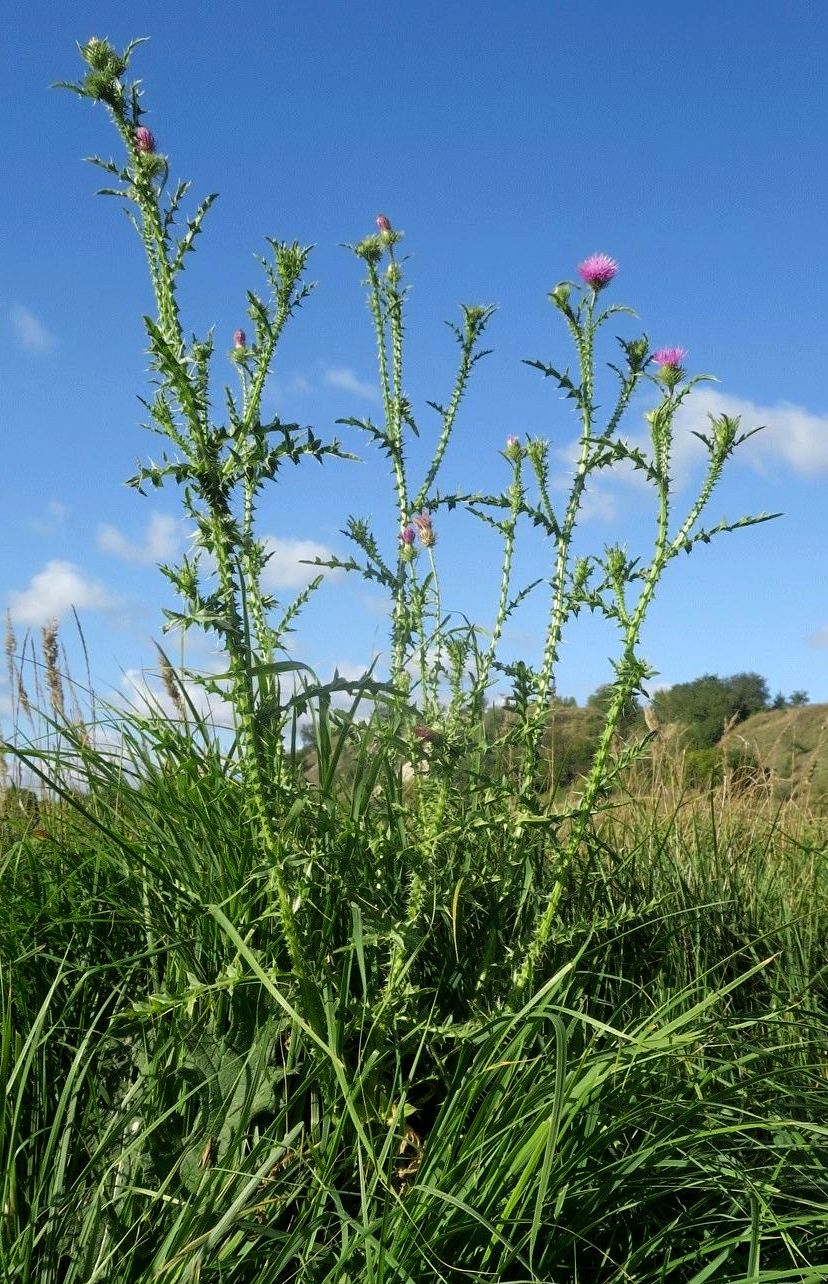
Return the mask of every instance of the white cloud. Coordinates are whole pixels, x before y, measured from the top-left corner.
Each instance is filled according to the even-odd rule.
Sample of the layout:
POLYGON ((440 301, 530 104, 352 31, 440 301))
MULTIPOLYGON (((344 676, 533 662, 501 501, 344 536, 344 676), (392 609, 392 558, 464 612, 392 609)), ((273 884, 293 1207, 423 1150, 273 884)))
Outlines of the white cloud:
POLYGON ((324 374, 324 381, 326 385, 376 403, 380 401, 379 391, 374 384, 360 379, 353 370, 348 367, 328 367, 324 374))
POLYGON ((617 498, 603 487, 593 483, 587 487, 583 495, 580 511, 581 520, 611 521, 616 517, 618 509, 617 498))
MULTIPOLYGON (((607 489, 606 485, 592 478, 583 494, 580 507, 580 520, 612 521, 617 514, 618 506, 615 496, 607 489)), ((580 451, 580 444, 576 441, 553 452, 567 467, 567 471, 555 474, 551 480, 552 489, 559 494, 566 497, 562 502, 565 504, 571 490, 573 474, 580 451)), ((605 478, 609 479, 609 474, 604 474, 605 478)), ((557 504, 552 505, 557 508, 557 504)))
POLYGON ((333 556, 332 551, 324 545, 309 539, 283 538, 267 535, 263 540, 270 556, 263 573, 262 580, 265 588, 272 591, 280 589, 296 589, 304 587, 319 573, 321 568, 302 564, 315 558, 327 559, 333 556))
MULTIPOLYGON (((144 716, 157 716, 160 710, 168 718, 177 719, 180 715, 175 703, 156 674, 137 668, 130 668, 123 673, 121 683, 126 702, 131 709, 144 716)), ((232 728, 234 721, 233 708, 229 701, 219 696, 209 693, 196 681, 184 679, 183 686, 185 695, 200 714, 217 728, 232 728)))
POLYGON ((100 584, 85 577, 79 568, 72 563, 60 560, 51 560, 41 571, 34 575, 26 589, 12 591, 9 595, 9 605, 13 618, 23 624, 43 625, 53 618, 59 619, 72 608, 102 610, 114 605, 114 600, 100 584))
POLYGON ((740 416, 742 432, 765 424, 764 431, 757 434, 737 453, 759 471, 764 471, 775 461, 781 460, 799 475, 810 476, 828 473, 828 416, 819 416, 798 405, 783 401, 770 406, 756 403, 748 399, 720 393, 708 387, 697 391, 690 397, 678 416, 677 425, 689 436, 690 430, 709 432, 708 414, 740 416))
POLYGON ((171 516, 155 513, 149 519, 144 539, 139 542, 128 539, 117 527, 108 524, 100 525, 97 534, 98 548, 130 562, 148 565, 167 560, 175 555, 181 542, 179 522, 171 516))
MULTIPOLYGON (((828 473, 828 416, 819 416, 800 406, 785 402, 766 405, 705 387, 696 389, 682 406, 676 417, 671 461, 673 476, 680 489, 707 464, 707 450, 693 433, 700 432, 709 436, 711 431, 709 415, 739 417, 741 433, 763 425, 763 431, 751 437, 736 453, 735 457, 761 473, 767 473, 781 462, 802 477, 828 473)), ((604 488, 608 483, 621 482, 645 488, 651 486, 643 473, 622 462, 603 474, 603 485, 593 492, 593 511, 584 510, 584 517, 612 518, 612 498, 604 488)), ((653 453, 646 425, 643 431, 619 435, 648 457, 653 453)), ((572 468, 579 448, 576 442, 555 453, 572 468)), ((555 489, 568 489, 571 475, 555 478, 555 489)))
POLYGON ((43 355, 54 349, 59 341, 47 328, 31 310, 21 304, 15 304, 11 310, 11 323, 14 334, 19 346, 29 353, 36 355, 43 355))

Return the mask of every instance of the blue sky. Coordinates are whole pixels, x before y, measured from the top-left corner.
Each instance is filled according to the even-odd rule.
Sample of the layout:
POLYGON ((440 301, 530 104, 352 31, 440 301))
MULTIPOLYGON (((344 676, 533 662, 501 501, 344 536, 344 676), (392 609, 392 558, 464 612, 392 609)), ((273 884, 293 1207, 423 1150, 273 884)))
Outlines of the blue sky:
MULTIPOLYGON (((626 0, 491 3, 246 3, 115 4, 5 0, 0 23, 6 198, 0 205, 0 409, 4 465, 0 479, 0 600, 15 611, 19 635, 77 604, 101 691, 119 691, 151 658, 169 593, 153 562, 185 538, 172 490, 143 500, 121 484, 155 443, 140 427, 146 365, 141 317, 151 303, 140 245, 114 202, 94 198, 97 176, 81 157, 116 152, 118 143, 102 111, 48 87, 80 73, 76 40, 150 36, 133 64, 146 89, 147 119, 176 176, 192 178, 194 194, 221 193, 181 287, 188 328, 232 340, 266 235, 315 243, 311 272, 319 287, 287 333, 268 407, 330 435, 337 418, 376 410, 373 342, 356 261, 340 245, 371 232, 379 210, 405 231, 411 294, 407 386, 426 436, 434 425, 425 399, 446 400, 455 351, 443 324, 463 301, 498 304, 488 335, 494 354, 479 366, 443 475, 443 488, 496 488, 507 479, 500 452, 509 433, 550 438, 562 473, 577 428, 568 408, 522 358, 568 363, 567 340, 545 296, 590 251, 607 251, 622 265, 611 297, 634 306, 642 319, 617 330, 689 348, 688 367, 720 379, 700 394, 683 430, 702 424, 708 408, 742 413, 744 426, 769 426, 732 465, 709 517, 782 509, 782 520, 728 537, 673 566, 644 633, 645 652, 664 683, 748 669, 765 674, 773 691, 805 688, 813 700, 828 700, 828 508, 828 257, 823 250, 828 179, 821 161, 828 124, 824 73, 828 12, 822 3, 701 0, 690 6, 647 5, 626 0)), ((301 578, 296 559, 316 546, 346 552, 340 529, 349 513, 371 518, 389 549, 396 537, 383 463, 346 429, 345 440, 366 462, 304 469, 266 496, 260 528, 277 542, 271 577, 286 598, 301 578)), ((321 669, 355 671, 387 645, 382 601, 359 583, 339 580, 325 586, 297 632, 296 651, 321 669)), ((454 516, 439 519, 444 604, 487 624, 495 610, 496 550, 474 524, 454 516)), ((633 553, 649 547, 652 509, 640 486, 601 481, 578 532, 583 551, 621 539, 633 553)), ((581 699, 608 676, 614 638, 588 617, 567 638, 558 688, 581 699)), ((507 655, 538 659, 545 605, 539 593, 516 618, 505 640, 507 655)), ((545 572, 551 556, 528 534, 519 565, 528 579, 545 572)), ((681 449, 682 503, 690 503, 698 462, 681 449)), ((642 433, 643 398, 625 427, 630 437, 642 433)))

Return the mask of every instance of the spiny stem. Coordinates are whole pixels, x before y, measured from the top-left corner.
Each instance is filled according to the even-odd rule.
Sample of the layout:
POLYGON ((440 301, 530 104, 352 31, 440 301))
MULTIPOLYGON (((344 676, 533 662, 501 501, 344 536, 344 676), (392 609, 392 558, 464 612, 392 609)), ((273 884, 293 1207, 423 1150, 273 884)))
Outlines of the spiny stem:
POLYGON ((500 641, 508 610, 517 523, 523 505, 523 489, 521 481, 522 453, 518 453, 513 461, 513 480, 510 489, 510 513, 501 526, 504 542, 497 612, 489 644, 481 662, 471 695, 472 706, 482 712, 482 703, 488 683, 489 676, 500 641))

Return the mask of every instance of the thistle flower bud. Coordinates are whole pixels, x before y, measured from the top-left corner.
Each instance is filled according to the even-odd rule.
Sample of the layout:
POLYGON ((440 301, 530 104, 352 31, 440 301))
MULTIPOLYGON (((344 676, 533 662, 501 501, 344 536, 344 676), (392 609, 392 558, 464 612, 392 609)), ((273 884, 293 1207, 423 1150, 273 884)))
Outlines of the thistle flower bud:
POLYGON ((549 294, 549 299, 561 310, 566 312, 569 308, 569 302, 572 286, 569 281, 564 281, 557 284, 549 294))
POLYGON ((96 70, 101 71, 112 70, 118 60, 115 51, 109 42, 93 36, 81 48, 81 55, 88 64, 96 70))
POLYGON ((420 538, 423 547, 430 549, 436 544, 437 540, 436 532, 434 530, 431 517, 429 513, 423 512, 412 519, 414 525, 420 538))
POLYGON ((659 370, 655 377, 669 389, 673 389, 682 377, 683 373, 682 363, 687 354, 687 349, 676 346, 658 348, 652 353, 651 360, 660 366, 659 370))
POLYGON ((354 246, 355 253, 372 267, 380 263, 384 253, 383 239, 377 234, 366 237, 354 246))
POLYGON ((155 153, 156 141, 154 135, 146 126, 140 126, 135 130, 134 137, 135 146, 140 153, 147 155, 155 153))
POLYGON ((382 234, 386 234, 392 231, 392 226, 390 221, 385 214, 378 214, 376 218, 376 225, 381 235, 382 234))
POLYGON ((522 449, 520 441, 517 436, 509 435, 506 440, 504 452, 507 458, 513 461, 519 460, 522 456, 522 449))
POLYGON ((416 533, 416 528, 412 525, 407 525, 402 530, 400 534, 400 543, 401 541, 400 556, 402 561, 407 563, 413 561, 416 556, 417 551, 415 547, 416 533))
POLYGON ((233 342, 235 350, 242 350, 246 349, 247 344, 245 331, 240 328, 235 330, 233 337, 233 342))

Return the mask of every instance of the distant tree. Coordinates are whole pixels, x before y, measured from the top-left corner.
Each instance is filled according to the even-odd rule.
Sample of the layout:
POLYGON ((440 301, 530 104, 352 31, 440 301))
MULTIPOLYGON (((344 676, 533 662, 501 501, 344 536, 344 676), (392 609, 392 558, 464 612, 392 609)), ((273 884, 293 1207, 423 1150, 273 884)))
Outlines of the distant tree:
POLYGON ((771 706, 772 710, 785 710, 788 706, 788 700, 780 690, 775 696, 771 706))
POLYGON ((803 690, 795 690, 790 696, 788 702, 791 707, 801 707, 807 705, 809 702, 809 697, 807 692, 803 690))
MULTIPOLYGON (((612 684, 602 684, 588 697, 586 706, 588 710, 593 710, 603 718, 606 713, 614 691, 612 684)), ((641 708, 635 696, 631 695, 622 713, 618 728, 621 734, 630 729, 642 719, 641 708)))
POLYGON ((688 741, 693 747, 702 748, 715 744, 721 737, 726 727, 742 721, 754 713, 768 708, 770 698, 766 680, 756 673, 742 673, 723 678, 709 673, 692 682, 680 684, 654 693, 652 703, 660 721, 684 724, 688 741))

